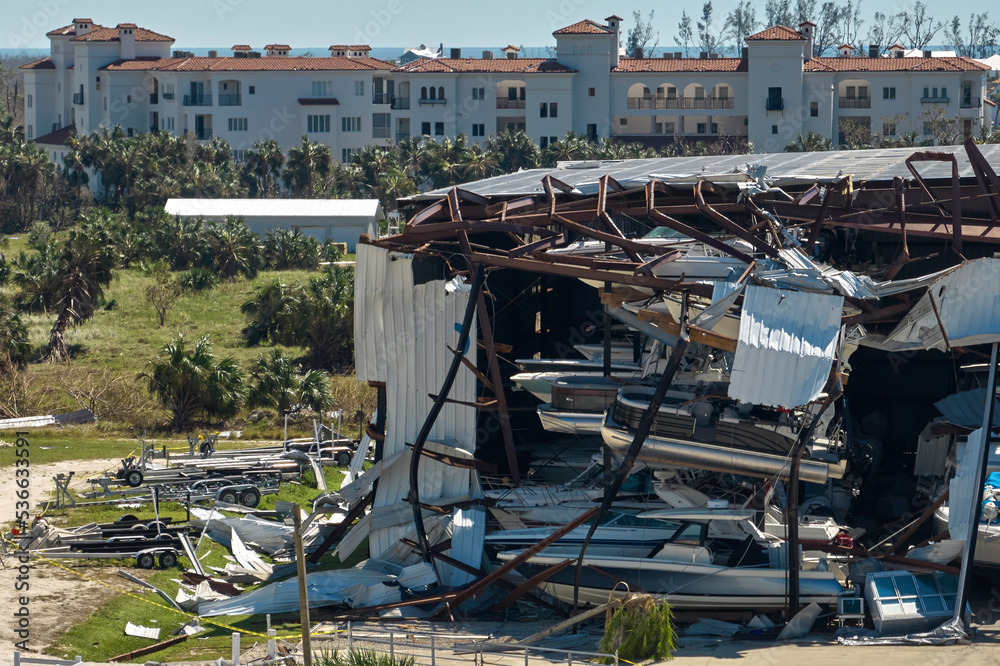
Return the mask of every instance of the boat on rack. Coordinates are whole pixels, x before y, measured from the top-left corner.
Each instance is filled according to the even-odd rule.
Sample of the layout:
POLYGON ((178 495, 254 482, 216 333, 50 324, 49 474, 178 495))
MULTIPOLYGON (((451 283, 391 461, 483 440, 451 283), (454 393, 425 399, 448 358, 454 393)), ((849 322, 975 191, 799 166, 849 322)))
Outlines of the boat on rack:
POLYGON ((619 382, 603 376, 570 376, 557 379, 551 383, 551 402, 540 405, 537 410, 542 426, 546 431, 558 433, 600 435, 605 412, 614 402, 620 386, 619 382))
MULTIPOLYGON (((666 599, 675 609, 767 609, 784 607, 787 602, 787 583, 782 544, 769 540, 748 520, 749 511, 673 510, 643 514, 663 521, 663 529, 671 532, 667 538, 651 547, 639 542, 614 544, 614 527, 604 528, 600 540, 593 540, 582 562, 578 602, 597 605, 607 603, 609 597, 639 592, 666 599), (729 523, 721 536, 712 536, 720 530, 710 530, 710 523, 729 523)), ((844 590, 833 571, 800 571, 800 598, 802 603, 834 604, 844 590)), ((580 557, 580 544, 560 541, 516 567, 527 579, 570 558, 580 557)), ((571 566, 558 571, 540 585, 543 590, 564 602, 573 603, 576 569, 571 566)), ((523 550, 499 552, 496 557, 502 562, 511 561, 523 550)))

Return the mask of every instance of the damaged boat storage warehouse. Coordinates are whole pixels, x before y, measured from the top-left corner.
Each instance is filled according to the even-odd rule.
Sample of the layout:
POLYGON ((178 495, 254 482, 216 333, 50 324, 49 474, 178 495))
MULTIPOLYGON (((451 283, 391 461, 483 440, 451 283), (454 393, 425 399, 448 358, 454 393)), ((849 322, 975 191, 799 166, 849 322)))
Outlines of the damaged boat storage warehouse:
POLYGON ((970 142, 958 147, 559 164, 420 195, 405 201, 408 222, 399 235, 361 239, 356 257, 356 375, 378 389, 379 408, 363 443, 374 447, 376 464, 347 489, 372 508, 337 546, 341 556, 368 536, 371 568, 400 575, 422 565, 432 584, 423 591, 388 589, 369 610, 420 604, 438 615, 508 605, 528 595, 558 608, 605 602, 614 588, 663 596, 680 612, 776 610, 789 617, 810 602, 845 612, 842 597, 863 599, 882 634, 921 632, 964 616, 966 537, 977 524, 976 574, 1000 564, 990 537, 997 510, 980 512, 974 491, 947 493, 956 469, 968 488, 982 488, 1000 463, 982 433, 995 392, 996 344, 1000 339, 1000 180, 991 166, 1000 154, 970 142), (788 557, 786 542, 799 542, 800 554, 788 557))

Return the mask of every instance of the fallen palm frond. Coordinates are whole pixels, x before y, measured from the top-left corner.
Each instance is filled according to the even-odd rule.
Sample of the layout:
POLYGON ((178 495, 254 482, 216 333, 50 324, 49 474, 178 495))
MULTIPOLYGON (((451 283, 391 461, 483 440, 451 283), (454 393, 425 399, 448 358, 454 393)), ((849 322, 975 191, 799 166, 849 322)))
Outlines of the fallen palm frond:
POLYGON ((648 659, 660 660, 671 659, 676 646, 676 636, 672 620, 672 611, 668 603, 644 594, 637 594, 614 600, 609 605, 606 618, 605 633, 599 645, 599 651, 609 655, 616 651, 620 659, 638 663, 648 659))

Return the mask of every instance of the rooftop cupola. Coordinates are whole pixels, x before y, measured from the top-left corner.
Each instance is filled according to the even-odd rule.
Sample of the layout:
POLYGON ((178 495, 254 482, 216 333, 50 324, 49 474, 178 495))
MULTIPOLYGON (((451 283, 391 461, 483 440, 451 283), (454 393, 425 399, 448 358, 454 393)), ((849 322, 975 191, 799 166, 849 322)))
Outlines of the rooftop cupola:
POLYGON ((265 55, 268 57, 288 57, 291 48, 288 44, 270 44, 265 46, 265 55))

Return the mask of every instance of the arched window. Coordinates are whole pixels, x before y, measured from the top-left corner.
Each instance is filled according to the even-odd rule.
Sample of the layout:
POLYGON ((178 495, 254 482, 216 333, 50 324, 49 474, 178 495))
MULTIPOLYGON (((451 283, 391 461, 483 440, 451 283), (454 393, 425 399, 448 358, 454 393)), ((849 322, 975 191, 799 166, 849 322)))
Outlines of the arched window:
POLYGON ((941 98, 947 98, 947 88, 943 86, 941 89, 941 98))
POLYGON ((433 86, 430 89, 430 100, 435 100, 436 98, 436 90, 433 86))
POLYGON ((933 87, 932 92, 933 90, 933 98, 938 98, 938 89, 937 87, 933 87))
MULTIPOLYGON (((422 87, 421 90, 420 99, 427 99, 427 87, 422 87)), ((925 89, 925 97, 926 95, 926 87, 925 89)))
POLYGON ((440 100, 444 100, 445 98, 445 90, 443 86, 438 88, 438 99, 440 100))
POLYGON ((926 85, 923 89, 923 96, 924 98, 928 98, 930 97, 929 93, 929 89, 926 85))

